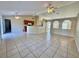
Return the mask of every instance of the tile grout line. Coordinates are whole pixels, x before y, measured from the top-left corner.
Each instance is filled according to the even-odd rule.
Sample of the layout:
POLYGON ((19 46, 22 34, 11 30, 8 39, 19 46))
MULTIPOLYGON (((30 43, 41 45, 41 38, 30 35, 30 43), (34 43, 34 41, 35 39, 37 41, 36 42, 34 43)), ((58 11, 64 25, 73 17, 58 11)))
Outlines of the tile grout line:
POLYGON ((45 51, 48 51, 46 50, 50 47, 47 48, 43 51, 39 57, 45 53, 45 51))
POLYGON ((21 58, 26 58, 24 57, 29 55, 29 54, 30 53, 27 54, 21 58))
MULTIPOLYGON (((60 47, 60 43, 61 44, 59 39, 59 44, 55 52, 54 51, 54 55, 51 57, 55 58, 53 57, 55 56, 57 52, 60 47)), ((61 38, 60 37, 60 39, 61 39, 61 38)))
POLYGON ((7 50, 7 40, 5 40, 5 45, 6 43, 5 47, 6 45, 6 56, 8 59, 7 50))
MULTIPOLYGON (((38 58, 38 57, 36 57, 36 55, 29 49, 29 47, 27 48, 29 50, 29 52, 31 52, 31 54, 35 57, 38 58)), ((27 37, 25 36, 26 39, 27 37)), ((25 34, 25 35, 27 35, 25 34)), ((35 44, 37 44, 35 43, 35 44)))
POLYGON ((51 57, 55 58, 53 57, 55 56, 57 52, 60 47, 58 47, 54 53, 55 54, 51 57))
POLYGON ((31 53, 33 56, 37 58, 35 54, 28 48, 27 48, 31 53))
MULTIPOLYGON (((32 53, 31 50, 29 48, 29 47, 26 48, 30 51, 29 52, 31 52, 31 54, 35 57, 37 57, 32 53)), ((27 38, 27 33, 25 33, 25 41, 27 38)), ((26 55, 27 56, 30 54, 26 55)), ((24 45, 25 45, 25 44, 24 43, 24 45)))
MULTIPOLYGON (((31 51, 29 48, 30 47, 27 47, 28 51, 35 57, 36 57, 31 51)), ((25 33, 25 41, 27 38, 27 33, 25 33)), ((30 54, 26 55, 27 56, 30 54)), ((25 44, 24 43, 24 45, 25 45, 25 44)))
POLYGON ((15 44, 19 54, 21 58, 22 58, 22 57, 19 50, 17 46, 16 42, 15 40, 15 44))
POLYGON ((67 41, 67 56, 66 56, 68 59, 68 49, 69 45, 67 41))

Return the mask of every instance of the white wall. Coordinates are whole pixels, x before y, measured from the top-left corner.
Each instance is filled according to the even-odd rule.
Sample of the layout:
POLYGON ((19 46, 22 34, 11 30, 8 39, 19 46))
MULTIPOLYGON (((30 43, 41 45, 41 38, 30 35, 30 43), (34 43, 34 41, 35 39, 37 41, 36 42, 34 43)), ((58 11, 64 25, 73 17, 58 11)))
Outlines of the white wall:
POLYGON ((2 38, 3 30, 2 20, 2 16, 0 16, 0 38, 2 38))
POLYGON ((0 40, 1 38, 1 16, 0 18, 0 40))
POLYGON ((24 18, 21 17, 20 19, 16 19, 13 17, 6 17, 8 16, 4 17, 4 19, 10 19, 11 21, 11 23, 12 33, 19 33, 23 32, 23 26, 24 26, 23 22, 24 18))

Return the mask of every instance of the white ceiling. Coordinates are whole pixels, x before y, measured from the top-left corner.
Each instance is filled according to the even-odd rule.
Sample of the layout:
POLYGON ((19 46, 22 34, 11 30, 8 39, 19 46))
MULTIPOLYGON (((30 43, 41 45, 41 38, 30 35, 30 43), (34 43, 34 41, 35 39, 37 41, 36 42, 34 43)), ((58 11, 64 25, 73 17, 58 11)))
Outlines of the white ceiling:
POLYGON ((31 15, 40 14, 41 12, 41 14, 47 9, 43 6, 47 3, 50 3, 54 6, 59 8, 73 3, 75 2, 73 1, 74 2, 70 1, 51 1, 53 2, 49 1, 0 1, 0 14, 3 15, 16 15, 16 11, 17 13, 17 15, 31 15))

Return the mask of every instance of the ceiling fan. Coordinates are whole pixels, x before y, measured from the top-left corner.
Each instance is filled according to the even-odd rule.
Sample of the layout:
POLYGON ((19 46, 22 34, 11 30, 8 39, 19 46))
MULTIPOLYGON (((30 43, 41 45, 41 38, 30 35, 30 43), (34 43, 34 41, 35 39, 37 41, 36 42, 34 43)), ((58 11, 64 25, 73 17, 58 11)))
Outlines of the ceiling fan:
POLYGON ((59 8, 54 6, 50 3, 44 3, 44 7, 43 5, 44 10, 41 11, 36 13, 36 15, 40 15, 44 14, 44 16, 47 12, 47 14, 51 14, 54 13, 59 14, 58 9, 59 8))
POLYGON ((55 12, 57 8, 52 5, 53 4, 48 3, 46 7, 47 9, 47 11, 49 14, 54 13, 55 13, 55 12))

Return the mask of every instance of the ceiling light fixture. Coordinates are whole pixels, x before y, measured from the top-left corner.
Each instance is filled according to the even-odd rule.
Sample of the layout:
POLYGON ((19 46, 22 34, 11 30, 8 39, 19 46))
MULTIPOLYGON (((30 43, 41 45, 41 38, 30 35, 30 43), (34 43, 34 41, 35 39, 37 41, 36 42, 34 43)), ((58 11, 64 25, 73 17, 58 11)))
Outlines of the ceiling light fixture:
POLYGON ((18 14, 16 11, 15 19, 19 19, 21 17, 17 16, 18 14))
POLYGON ((20 17, 19 16, 15 16, 15 19, 19 19, 20 17))
POLYGON ((51 5, 53 4, 48 4, 47 9, 47 11, 49 14, 54 13, 56 8, 51 5))

